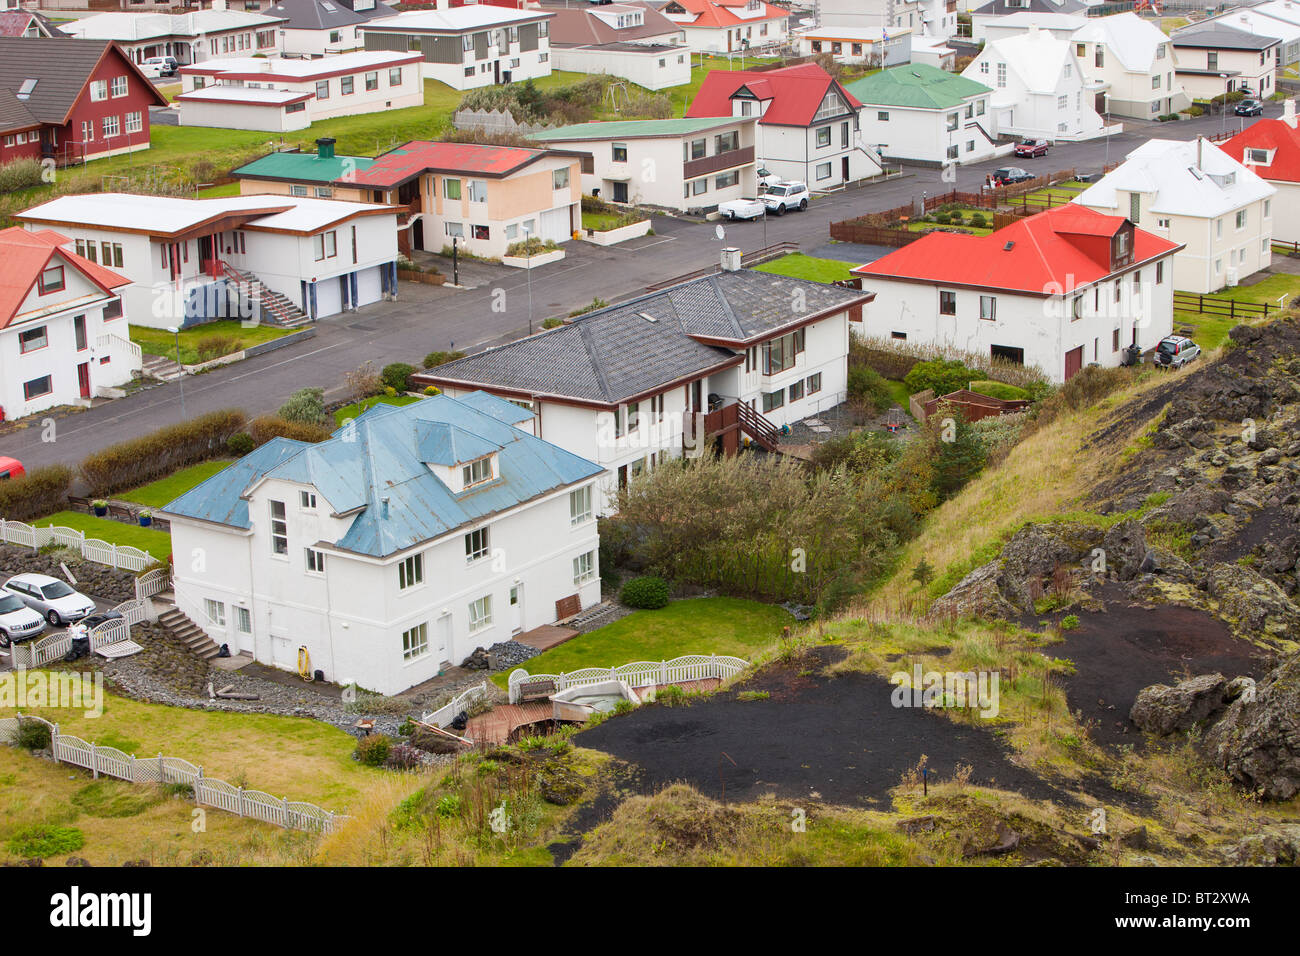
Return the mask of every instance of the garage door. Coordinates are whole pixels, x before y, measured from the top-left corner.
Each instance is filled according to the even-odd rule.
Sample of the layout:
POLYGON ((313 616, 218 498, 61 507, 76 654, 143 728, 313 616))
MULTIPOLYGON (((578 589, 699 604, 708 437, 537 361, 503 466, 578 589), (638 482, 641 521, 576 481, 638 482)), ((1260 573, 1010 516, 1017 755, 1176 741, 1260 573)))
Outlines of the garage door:
POLYGON ((366 305, 378 301, 382 298, 381 265, 360 271, 357 277, 357 305, 366 305))
POLYGON ((1084 349, 1082 345, 1066 353, 1065 358, 1065 366, 1064 375, 1066 380, 1070 379, 1073 375, 1079 372, 1082 366, 1084 349))
POLYGON ((553 240, 557 242, 562 242, 571 238, 570 225, 570 210, 568 206, 557 209, 541 212, 539 229, 542 240, 553 240))
POLYGON ((316 293, 317 313, 316 318, 324 318, 340 313, 342 306, 340 285, 337 278, 332 277, 318 281, 315 285, 316 293))

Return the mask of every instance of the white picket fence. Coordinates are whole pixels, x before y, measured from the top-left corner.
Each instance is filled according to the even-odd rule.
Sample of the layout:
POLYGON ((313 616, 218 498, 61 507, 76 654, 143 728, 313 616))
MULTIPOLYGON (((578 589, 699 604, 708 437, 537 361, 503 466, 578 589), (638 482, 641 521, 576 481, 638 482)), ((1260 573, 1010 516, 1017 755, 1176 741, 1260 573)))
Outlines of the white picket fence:
POLYGON ((143 602, 152 596, 165 591, 171 587, 171 580, 169 568, 159 566, 135 578, 135 591, 137 601, 143 602))
POLYGON ((487 696, 487 682, 483 681, 480 685, 473 686, 455 697, 441 708, 424 714, 421 718, 422 722, 442 727, 454 719, 456 715, 465 710, 473 700, 487 696))
POLYGON ((516 669, 510 675, 508 681, 510 703, 518 703, 521 697, 519 688, 521 684, 547 680, 554 682, 558 692, 571 687, 613 680, 623 680, 632 688, 681 683, 687 681, 715 678, 726 679, 748 667, 748 662, 737 657, 712 655, 687 655, 669 661, 651 662, 636 662, 612 668, 588 668, 561 674, 529 674, 526 670, 516 669))
MULTIPOLYGON (((12 643, 10 650, 12 666, 18 668, 34 669, 62 659, 70 651, 72 644, 72 634, 66 630, 60 630, 33 641, 12 643)), ((89 630, 90 648, 92 652, 102 647, 129 639, 131 635, 130 626, 145 620, 144 603, 138 600, 130 600, 116 606, 113 610, 123 614, 122 618, 106 621, 89 630)))
POLYGON ((39 717, 19 715, 0 719, 0 743, 12 745, 16 742, 21 720, 38 721, 50 728, 54 760, 89 770, 95 778, 104 775, 138 784, 183 784, 192 787, 197 805, 212 807, 289 829, 326 833, 332 832, 347 817, 322 809, 314 804, 275 797, 265 792, 237 787, 219 779, 204 776, 203 768, 184 759, 163 756, 140 758, 109 746, 99 746, 75 736, 60 733, 57 725, 39 717))
POLYGON ((34 526, 23 522, 0 519, 0 541, 21 545, 35 550, 53 544, 71 548, 78 551, 87 560, 128 571, 139 572, 159 562, 148 552, 131 546, 120 546, 99 539, 87 538, 84 533, 71 528, 56 526, 34 526))

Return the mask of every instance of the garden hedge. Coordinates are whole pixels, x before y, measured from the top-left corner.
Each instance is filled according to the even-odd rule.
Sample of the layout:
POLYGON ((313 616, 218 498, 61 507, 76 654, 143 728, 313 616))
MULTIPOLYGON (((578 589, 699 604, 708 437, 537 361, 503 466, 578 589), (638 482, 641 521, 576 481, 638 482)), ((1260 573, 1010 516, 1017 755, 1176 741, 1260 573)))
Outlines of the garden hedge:
POLYGON ((72 478, 72 470, 65 465, 54 465, 31 470, 23 477, 0 482, 0 517, 10 520, 29 521, 65 508, 72 478))
POLYGON ((275 415, 263 415, 249 422, 248 433, 255 446, 259 447, 274 438, 279 437, 310 443, 320 442, 332 437, 333 429, 324 425, 290 421, 275 415))
POLYGON ((80 475, 87 482, 91 496, 103 497, 162 478, 179 469, 227 454, 227 442, 231 436, 244 429, 247 419, 244 411, 232 409, 208 413, 194 418, 103 449, 86 457, 79 466, 80 475))

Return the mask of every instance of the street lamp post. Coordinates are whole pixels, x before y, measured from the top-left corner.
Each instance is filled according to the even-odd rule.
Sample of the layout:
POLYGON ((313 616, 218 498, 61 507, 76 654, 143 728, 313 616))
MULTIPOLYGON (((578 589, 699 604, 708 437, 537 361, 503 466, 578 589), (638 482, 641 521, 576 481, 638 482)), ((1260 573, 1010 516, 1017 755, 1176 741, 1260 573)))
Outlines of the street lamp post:
POLYGON ((184 388, 183 384, 184 370, 180 358, 179 327, 168 327, 167 331, 173 333, 175 340, 176 363, 178 370, 178 382, 180 390, 180 400, 183 420, 187 418, 185 407, 184 388))
POLYGON ((529 226, 525 225, 521 227, 525 237, 526 263, 526 272, 528 295, 528 313, 529 335, 533 335, 533 301, 531 287, 531 240, 532 231, 529 226))

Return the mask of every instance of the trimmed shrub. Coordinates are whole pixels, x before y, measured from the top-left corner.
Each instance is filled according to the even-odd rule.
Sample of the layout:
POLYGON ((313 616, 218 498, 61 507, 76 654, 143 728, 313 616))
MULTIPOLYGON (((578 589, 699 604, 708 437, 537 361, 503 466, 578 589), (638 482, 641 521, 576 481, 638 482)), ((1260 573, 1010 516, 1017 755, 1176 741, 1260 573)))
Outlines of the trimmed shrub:
POLYGON ((981 378, 980 374, 969 369, 959 360, 937 359, 919 362, 905 375, 904 381, 911 395, 929 388, 933 389, 936 396, 941 396, 966 387, 973 380, 981 378))
POLYGON ((31 470, 23 477, 0 482, 0 516, 10 520, 27 521, 64 509, 72 478, 72 470, 61 464, 31 470))
POLYGON ((982 212, 976 212, 971 215, 970 224, 971 226, 977 228, 982 228, 989 224, 985 216, 982 212))
POLYGON ((940 212, 933 215, 934 222, 935 222, 941 225, 948 225, 951 221, 951 215, 945 212, 940 212))
POLYGON ((232 456, 241 457, 250 453, 256 446, 251 436, 246 432, 240 432, 231 436, 227 441, 227 449, 232 456))
POLYGON ((307 387, 296 390, 278 411, 279 417, 291 422, 311 424, 318 424, 325 420, 323 397, 323 389, 318 387, 307 387))
POLYGON ((79 850, 84 844, 84 835, 79 828, 44 824, 26 827, 12 835, 7 843, 7 849, 15 856, 25 858, 45 858, 79 850))
POLYGON ((564 323, 563 319, 556 317, 549 317, 542 322, 541 327, 545 330, 556 328, 562 326, 564 323))
POLYGON ((974 392, 1003 400, 1024 400, 1030 397, 1029 392, 1022 388, 997 381, 985 380, 971 382, 969 388, 974 392))
POLYGON ((434 351, 429 353, 424 357, 423 366, 425 370, 453 361, 466 357, 466 353, 459 350, 453 351, 434 351))
POLYGON ((664 607, 669 603, 669 585, 661 578, 650 576, 641 576, 633 579, 624 584, 620 592, 620 602, 629 607, 647 609, 656 609, 664 607))
POLYGON ((399 362, 390 364, 384 367, 381 373, 381 381, 386 388, 391 388, 398 392, 403 392, 407 390, 409 377, 418 370, 408 363, 399 362))
POLYGON ((91 496, 102 497, 164 477, 179 469, 226 454, 229 437, 245 429, 247 418, 242 410, 225 410, 204 414, 185 422, 163 428, 137 438, 108 447, 86 457, 79 465, 79 473, 86 482, 91 496))
POLYGON ((255 446, 259 447, 274 438, 281 437, 311 443, 321 442, 331 437, 332 429, 325 425, 316 423, 293 422, 275 415, 260 416, 249 423, 248 433, 255 446))
POLYGON ((423 390, 426 396, 435 396, 441 394, 441 391, 438 387, 430 385, 423 390))
POLYGON ((884 378, 876 371, 867 367, 856 367, 849 370, 847 380, 847 393, 851 402, 877 413, 884 411, 892 402, 888 386, 884 378))
POLYGON ((359 739, 354 752, 356 759, 364 765, 374 767, 384 766, 392 752, 392 745, 389 738, 383 734, 370 734, 359 739))
POLYGON ((51 746, 51 728, 41 721, 24 719, 19 721, 19 726, 15 741, 15 745, 22 749, 33 751, 43 750, 51 746))
POLYGON ((532 236, 525 240, 520 240, 510 244, 506 251, 506 257, 528 257, 540 255, 561 248, 554 240, 544 240, 537 236, 532 236))

